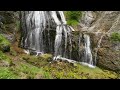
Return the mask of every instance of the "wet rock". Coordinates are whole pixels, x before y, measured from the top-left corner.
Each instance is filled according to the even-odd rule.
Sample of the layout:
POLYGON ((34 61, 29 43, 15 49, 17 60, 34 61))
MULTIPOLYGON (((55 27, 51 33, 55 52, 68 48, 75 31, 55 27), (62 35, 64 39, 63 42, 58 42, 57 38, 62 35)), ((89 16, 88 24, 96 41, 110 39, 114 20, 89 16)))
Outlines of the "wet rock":
POLYGON ((3 46, 2 48, 2 52, 10 52, 10 46, 3 46))
POLYGON ((10 63, 6 61, 2 60, 0 60, 0 66, 9 67, 10 65, 10 63))
POLYGON ((4 17, 4 23, 7 24, 14 23, 15 22, 14 13, 13 11, 0 11, 1 18, 2 17, 4 17))
POLYGON ((16 41, 15 35, 11 34, 13 35, 6 34, 2 34, 4 37, 12 43, 16 41))

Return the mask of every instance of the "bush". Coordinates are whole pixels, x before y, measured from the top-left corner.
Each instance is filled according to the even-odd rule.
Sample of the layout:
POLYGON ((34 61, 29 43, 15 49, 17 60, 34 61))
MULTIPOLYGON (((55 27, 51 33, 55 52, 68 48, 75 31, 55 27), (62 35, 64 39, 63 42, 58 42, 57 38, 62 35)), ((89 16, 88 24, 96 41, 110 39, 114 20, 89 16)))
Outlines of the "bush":
POLYGON ((81 12, 79 11, 66 11, 65 14, 67 20, 67 24, 72 25, 74 26, 78 24, 81 17, 81 12))
POLYGON ((112 34, 110 38, 111 38, 111 41, 120 42, 120 33, 115 33, 117 32, 113 33, 112 34))

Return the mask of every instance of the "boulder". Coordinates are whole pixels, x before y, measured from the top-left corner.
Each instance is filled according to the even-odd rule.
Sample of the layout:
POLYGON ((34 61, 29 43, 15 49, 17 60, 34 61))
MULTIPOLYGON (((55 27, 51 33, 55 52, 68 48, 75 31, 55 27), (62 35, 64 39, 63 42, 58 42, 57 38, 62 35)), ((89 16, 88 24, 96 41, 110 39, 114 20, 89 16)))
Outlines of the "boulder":
POLYGON ((114 42, 114 43, 110 41, 110 37, 106 36, 104 36, 101 43, 101 46, 98 50, 98 64, 97 62, 98 66, 103 67, 107 69, 113 70, 119 72, 120 72, 120 49, 118 48, 117 50, 117 47, 120 47, 120 42, 118 45, 118 42, 114 42))

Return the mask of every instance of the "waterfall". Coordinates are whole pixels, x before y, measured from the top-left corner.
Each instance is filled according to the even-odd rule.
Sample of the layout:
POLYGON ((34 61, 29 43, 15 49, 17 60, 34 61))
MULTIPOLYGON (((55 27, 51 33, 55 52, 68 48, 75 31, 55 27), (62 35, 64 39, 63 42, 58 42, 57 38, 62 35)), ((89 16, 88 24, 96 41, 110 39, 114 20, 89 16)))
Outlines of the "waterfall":
POLYGON ((72 26, 67 25, 67 22, 64 15, 63 11, 24 11, 22 17, 21 21, 22 23, 22 31, 21 46, 25 49, 25 53, 29 54, 32 53, 36 55, 37 56, 40 54, 47 53, 51 53, 54 55, 53 60, 61 59, 70 61, 78 59, 77 61, 81 62, 82 64, 90 66, 90 65, 94 65, 93 64, 91 49, 90 40, 90 36, 86 34, 83 34, 83 36, 79 36, 78 41, 78 43, 76 47, 78 47, 78 50, 76 50, 76 53, 73 50, 75 46, 73 43, 73 36, 72 32, 76 31, 71 27, 72 26), (81 43, 83 43, 84 47, 83 53, 81 56, 81 43), (84 60, 80 61, 81 57, 83 57, 84 60), (77 54, 76 56, 75 58, 74 54, 77 54))
MULTIPOLYGON (((55 29, 50 27, 53 26, 54 28, 54 23, 55 25, 54 20, 53 22, 51 15, 50 17, 51 12, 47 11, 29 11, 28 13, 26 10, 24 14, 26 15, 23 15, 23 18, 26 19, 22 21, 24 22, 23 24, 25 28, 23 28, 23 36, 21 41, 22 43, 23 48, 27 49, 26 50, 25 52, 27 53, 30 52, 34 52, 32 51, 36 52, 36 55, 48 52, 46 51, 46 47, 44 47, 47 41, 48 41, 48 45, 47 43, 49 49, 53 49, 51 46, 51 43, 49 31, 51 29, 55 29), (45 32, 48 31, 47 34, 48 32, 47 36, 45 32), (49 40, 46 40, 47 39, 49 40)), ((50 52, 50 50, 48 51, 50 52)), ((51 50, 52 51, 54 50, 51 50)))
POLYGON ((71 44, 72 46, 71 39, 71 31, 73 31, 75 30, 71 27, 67 25, 63 12, 64 11, 60 11, 56 12, 52 11, 51 14, 52 12, 52 16, 54 20, 57 25, 56 30, 55 44, 54 48, 55 46, 55 52, 54 57, 55 55, 54 60, 58 60, 57 59, 56 57, 60 56, 59 57, 69 58, 70 59, 71 57, 71 53, 72 49, 70 49, 70 56, 69 57, 66 55, 67 47, 68 42, 67 44, 67 42, 69 39, 70 45, 72 48, 71 44), (61 44, 65 41, 64 45, 64 49, 63 50, 63 45, 61 44), (63 36, 65 38, 63 42, 63 36), (59 15, 59 17, 56 16, 59 15))
POLYGON ((85 57, 84 62, 89 63, 87 64, 93 65, 92 55, 90 45, 90 39, 89 35, 85 34, 84 33, 85 46, 85 57))

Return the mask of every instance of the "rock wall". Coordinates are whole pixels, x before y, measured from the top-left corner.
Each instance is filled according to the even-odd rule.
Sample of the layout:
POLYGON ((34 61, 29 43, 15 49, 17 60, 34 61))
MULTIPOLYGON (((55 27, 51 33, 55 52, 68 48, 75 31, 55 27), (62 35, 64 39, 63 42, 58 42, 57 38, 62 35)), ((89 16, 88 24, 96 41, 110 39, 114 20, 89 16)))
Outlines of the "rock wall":
POLYGON ((10 43, 12 43, 16 41, 16 36, 17 38, 16 32, 18 31, 19 25, 18 26, 19 22, 19 16, 18 12, 10 11, 0 11, 0 51, 7 52, 11 51, 10 50, 10 43))
POLYGON ((10 42, 14 42, 15 40, 15 35, 19 27, 18 28, 19 20, 19 16, 18 12, 10 11, 0 11, 0 34, 4 34, 2 35, 7 38, 10 42))
POLYGON ((83 32, 83 31, 88 33, 91 37, 93 52, 94 56, 96 51, 96 49, 98 53, 97 56, 97 65, 104 68, 116 71, 120 71, 120 42, 112 42, 110 38, 112 33, 116 32, 119 33, 120 33, 120 11, 87 11, 83 12, 83 14, 80 25, 82 27, 78 29, 82 32, 83 32))

